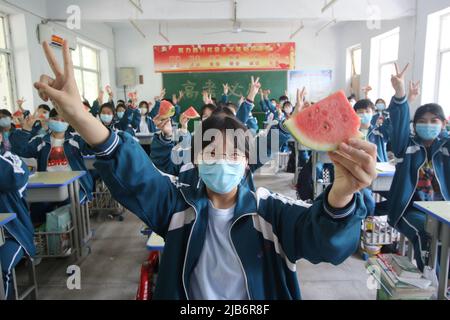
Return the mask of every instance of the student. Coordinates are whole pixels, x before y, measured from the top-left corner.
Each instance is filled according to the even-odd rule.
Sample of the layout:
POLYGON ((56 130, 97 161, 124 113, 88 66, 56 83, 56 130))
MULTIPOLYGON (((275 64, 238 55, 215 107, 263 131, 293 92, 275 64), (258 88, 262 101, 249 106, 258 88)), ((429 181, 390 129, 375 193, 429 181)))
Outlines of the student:
MULTIPOLYGON (((15 213, 17 217, 13 220, 5 225, 4 228, 6 238, 4 245, 0 247, 0 259, 2 271, 3 282, 6 298, 11 300, 15 298, 14 285, 12 282, 12 271, 25 255, 33 258, 36 252, 35 246, 33 240, 34 230, 28 210, 27 204, 23 197, 24 190, 28 182, 29 172, 27 166, 18 156, 6 151, 0 146, 0 213, 15 213)), ((0 134, 0 145, 3 143, 2 139, 0 134)))
POLYGON ((415 258, 419 268, 422 272, 426 262, 423 253, 428 250, 428 238, 425 229, 426 215, 413 207, 414 201, 450 201, 450 138, 445 130, 446 120, 443 110, 438 104, 427 104, 422 106, 416 111, 413 122, 414 132, 410 132, 410 110, 405 88, 404 76, 409 64, 400 72, 396 64, 397 74, 392 76, 392 83, 395 93, 389 108, 392 125, 391 141, 393 150, 397 159, 396 172, 390 192, 392 196, 389 199, 389 223, 396 228, 410 240, 414 247, 415 258))
POLYGON ((50 107, 46 104, 40 104, 37 109, 36 114, 37 120, 33 126, 32 133, 34 135, 44 135, 47 133, 48 129, 47 120, 48 122, 51 110, 50 107))
POLYGON ((375 107, 372 102, 368 99, 364 99, 357 102, 354 107, 355 112, 357 113, 361 120, 361 125, 360 130, 363 134, 365 139, 369 141, 377 146, 377 162, 387 162, 389 161, 387 153, 386 146, 389 140, 390 125, 390 120, 388 117, 381 121, 381 118, 378 118, 374 125, 373 123, 375 107))
POLYGON ((2 137, 2 145, 3 151, 11 151, 11 147, 10 138, 11 134, 17 129, 15 127, 12 123, 12 115, 8 110, 4 109, 0 109, 0 134, 2 137))
POLYGON ((151 116, 150 115, 150 111, 149 103, 145 101, 141 101, 139 105, 139 109, 140 117, 139 123, 137 131, 139 133, 146 133, 144 134, 154 133, 158 130, 157 129, 151 116))
POLYGON ((293 107, 291 102, 289 101, 287 101, 283 104, 282 109, 283 114, 282 117, 283 121, 284 119, 288 120, 292 114, 293 110, 293 107))
MULTIPOLYGON (((82 155, 88 155, 93 153, 90 148, 81 137, 79 134, 69 129, 69 125, 57 110, 53 109, 51 112, 48 124, 50 132, 43 136, 32 136, 31 132, 35 119, 34 117, 30 117, 22 123, 22 130, 16 130, 11 136, 12 151, 21 157, 37 159, 37 171, 42 172, 83 171, 87 171, 82 155)), ((90 175, 85 175, 80 180, 80 202, 88 201, 92 199, 93 182, 90 175)), ((43 204, 34 206, 32 211, 36 218, 36 222, 43 222, 45 213, 50 211, 56 206, 53 204, 43 204)))
MULTIPOLYGON (((329 154, 335 162, 338 173, 334 184, 311 206, 274 194, 263 188, 253 193, 241 183, 247 169, 249 153, 249 145, 218 137, 212 142, 201 134, 195 135, 201 144, 200 150, 193 149, 193 160, 201 178, 201 184, 197 186, 182 185, 173 177, 161 174, 155 167, 142 149, 129 135, 110 131, 82 109, 67 41, 63 45, 64 73, 59 67, 49 46, 45 41, 44 49, 58 80, 63 86, 54 89, 44 77, 35 85, 43 99, 50 98, 55 101, 66 119, 97 151, 96 166, 115 199, 137 215, 155 232, 165 238, 165 251, 161 265, 154 299, 242 299, 246 300, 283 299, 301 299, 296 269, 296 261, 303 258, 315 263, 326 262, 339 264, 356 251, 359 243, 361 223, 367 213, 358 191, 370 185, 376 176, 376 149, 372 144, 359 140, 350 140, 350 145, 342 144, 338 153, 329 154), (211 263, 216 264, 217 268, 211 268, 211 263)), ((228 129, 245 132, 246 128, 234 117, 226 115, 213 115, 203 123, 205 132, 212 128, 221 132, 228 129)))
POLYGON ((134 132, 138 130, 140 121, 141 120, 140 109, 133 107, 133 104, 126 106, 122 103, 118 103, 116 109, 116 117, 115 127, 122 131, 126 131, 133 135, 134 135, 134 132))
POLYGON ((260 95, 261 93, 260 102, 260 106, 261 110, 265 113, 265 120, 267 123, 270 115, 270 114, 274 114, 274 118, 278 118, 277 115, 277 101, 274 99, 269 100, 269 96, 271 92, 270 90, 261 90, 260 95))

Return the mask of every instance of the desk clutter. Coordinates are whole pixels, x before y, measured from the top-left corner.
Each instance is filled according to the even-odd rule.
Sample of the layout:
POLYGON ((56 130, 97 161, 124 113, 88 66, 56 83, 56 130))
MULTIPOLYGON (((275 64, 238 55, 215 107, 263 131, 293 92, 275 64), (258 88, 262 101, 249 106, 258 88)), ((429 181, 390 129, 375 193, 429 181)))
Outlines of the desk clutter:
POLYGON ((375 257, 369 258, 368 263, 368 269, 374 278, 379 284, 377 299, 382 300, 430 300, 437 290, 432 285, 432 281, 424 278, 422 274, 415 265, 410 262, 408 258, 392 254, 381 254, 375 257))

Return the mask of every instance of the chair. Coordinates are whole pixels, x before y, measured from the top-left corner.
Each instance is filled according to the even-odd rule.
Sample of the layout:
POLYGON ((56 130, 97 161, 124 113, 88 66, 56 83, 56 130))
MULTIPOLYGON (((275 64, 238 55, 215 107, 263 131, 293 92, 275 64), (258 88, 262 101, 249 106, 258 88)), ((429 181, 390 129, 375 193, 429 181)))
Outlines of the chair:
POLYGON ((12 271, 13 281, 15 292, 15 300, 24 300, 28 298, 31 300, 38 300, 38 289, 36 277, 35 264, 33 260, 29 256, 25 255, 24 259, 21 261, 24 261, 27 268, 28 273, 27 282, 26 284, 20 286, 20 288, 24 287, 23 292, 19 292, 15 268, 12 271))

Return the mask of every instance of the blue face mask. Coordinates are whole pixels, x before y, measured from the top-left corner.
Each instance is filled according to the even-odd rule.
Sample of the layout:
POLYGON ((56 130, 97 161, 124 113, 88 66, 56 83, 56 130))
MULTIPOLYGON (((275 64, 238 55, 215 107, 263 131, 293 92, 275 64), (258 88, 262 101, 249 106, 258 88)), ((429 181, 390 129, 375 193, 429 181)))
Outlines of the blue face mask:
POLYGON ((386 105, 382 103, 378 103, 377 105, 376 103, 376 109, 379 111, 384 111, 386 109, 386 105))
POLYGON ((372 114, 365 113, 363 114, 358 114, 358 116, 359 116, 361 120, 361 124, 363 125, 367 125, 370 124, 371 121, 373 116, 372 115, 372 114))
POLYGON ((101 121, 105 124, 109 124, 111 123, 113 119, 113 115, 101 114, 100 117, 101 121))
POLYGON ((49 120, 48 126, 49 128, 52 132, 61 133, 65 132, 68 128, 69 124, 66 122, 57 121, 51 120, 50 122, 49 120))
POLYGON ((7 131, 2 133, 3 137, 3 139, 9 140, 10 133, 11 132, 7 131))
POLYGON ((416 124, 416 129, 415 129, 418 136, 425 141, 431 141, 435 139, 439 136, 442 131, 442 126, 438 124, 416 124))
POLYGON ((124 112, 117 112, 117 115, 119 119, 122 119, 124 115, 124 112))
POLYGON ((198 165, 200 177, 208 188, 214 192, 220 194, 226 194, 230 192, 239 185, 245 173, 245 163, 231 163, 223 161, 218 161, 218 162, 211 164, 202 163, 198 165))
POLYGON ((0 127, 5 128, 9 127, 11 124, 11 118, 9 117, 5 117, 0 119, 0 127))

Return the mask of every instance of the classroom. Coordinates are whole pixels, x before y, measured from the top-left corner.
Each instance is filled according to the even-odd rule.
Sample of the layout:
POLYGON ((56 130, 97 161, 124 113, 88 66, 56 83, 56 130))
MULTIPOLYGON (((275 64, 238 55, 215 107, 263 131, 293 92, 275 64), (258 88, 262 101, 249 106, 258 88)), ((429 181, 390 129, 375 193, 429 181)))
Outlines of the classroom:
POLYGON ((0 305, 3 300, 35 300, 234 301, 227 312, 222 305, 185 304, 171 310, 179 315, 260 315, 271 310, 271 303, 246 306, 243 301, 356 300, 363 301, 450 300, 450 0, 94 0, 0 0, 0 268, 0 305))

